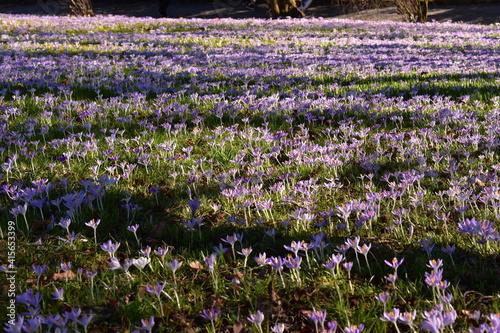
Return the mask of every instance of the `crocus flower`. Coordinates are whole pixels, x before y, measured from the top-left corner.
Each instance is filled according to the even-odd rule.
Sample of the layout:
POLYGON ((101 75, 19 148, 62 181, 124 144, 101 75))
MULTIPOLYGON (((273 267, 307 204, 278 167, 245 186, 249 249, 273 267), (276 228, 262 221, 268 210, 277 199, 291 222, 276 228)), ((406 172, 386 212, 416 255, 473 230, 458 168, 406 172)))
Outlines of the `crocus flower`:
POLYGON ((64 299, 63 295, 64 291, 63 288, 59 288, 61 289, 56 289, 52 294, 53 297, 50 299, 54 300, 58 300, 63 301, 64 299))
POLYGON ((199 208, 201 204, 201 202, 199 200, 195 199, 188 201, 189 205, 192 215, 193 218, 196 212, 199 208))
POLYGON ((147 292, 154 295, 158 297, 160 297, 163 290, 166 284, 166 282, 162 283, 164 284, 159 284, 158 282, 154 282, 156 283, 152 286, 148 285, 145 286, 147 292))
POLYGON ((108 264, 110 270, 115 270, 120 269, 122 268, 119 261, 116 257, 112 257, 110 260, 110 262, 108 264))
POLYGON ((383 261, 390 267, 394 268, 395 270, 404 262, 404 258, 403 258, 400 260, 398 260, 395 256, 390 262, 386 260, 383 261))
POLYGON ((263 266, 267 264, 267 257, 266 253, 259 253, 259 255, 255 257, 254 258, 254 259, 258 266, 263 266))
POLYGON ((275 325, 271 328, 271 331, 274 333, 283 333, 285 328, 285 325, 283 324, 277 324, 275 325))
POLYGON ((101 249, 107 252, 111 256, 109 257, 114 257, 115 252, 116 252, 120 245, 120 242, 114 243, 110 240, 109 240, 105 243, 100 245, 101 249))
POLYGON ((17 318, 17 320, 13 320, 9 321, 5 324, 4 331, 8 333, 22 333, 23 331, 24 320, 24 316, 18 315, 17 318))
POLYGON ((264 318, 264 313, 259 310, 254 314, 250 314, 250 315, 247 319, 256 326, 260 333, 262 333, 262 325, 264 318))
POLYGON ((147 332, 152 332, 153 329, 155 325, 155 321, 153 316, 152 316, 148 319, 141 319, 141 326, 136 326, 136 328, 140 330, 144 330, 147 332))
POLYGON ((145 268, 150 262, 150 258, 146 257, 140 257, 140 258, 132 260, 133 265, 137 267, 137 268, 141 270, 145 268))
POLYGON ((390 298, 390 294, 388 292, 384 291, 375 296, 375 299, 383 303, 384 307, 384 313, 386 310, 386 304, 390 298))
POLYGON ((380 319, 380 320, 389 322, 396 323, 398 320, 400 316, 400 310, 397 308, 395 308, 390 311, 386 312, 384 311, 383 315, 380 319))
POLYGON ((214 252, 209 256, 204 258, 204 260, 207 265, 208 270, 212 272, 214 271, 217 257, 214 252))
POLYGON ((177 259, 173 259, 172 262, 166 262, 166 265, 168 269, 174 273, 175 273, 176 270, 181 267, 183 262, 181 261, 177 261, 177 259))
POLYGON ((324 325, 326 318, 327 313, 325 309, 325 311, 317 310, 315 310, 308 314, 307 313, 307 317, 314 323, 316 328, 316 332, 323 332, 324 330, 324 325))
POLYGON ((360 325, 352 325, 348 327, 345 327, 345 333, 361 333, 364 329, 364 325, 362 324, 358 324, 360 325))
POLYGON ((209 308, 211 309, 203 309, 203 313, 200 316, 203 318, 211 321, 216 319, 221 312, 221 310, 220 308, 214 309, 214 307, 209 308))
POLYGON ((92 314, 90 315, 82 315, 76 322, 84 327, 84 331, 86 332, 87 331, 87 327, 91 320, 92 320, 93 316, 92 314))

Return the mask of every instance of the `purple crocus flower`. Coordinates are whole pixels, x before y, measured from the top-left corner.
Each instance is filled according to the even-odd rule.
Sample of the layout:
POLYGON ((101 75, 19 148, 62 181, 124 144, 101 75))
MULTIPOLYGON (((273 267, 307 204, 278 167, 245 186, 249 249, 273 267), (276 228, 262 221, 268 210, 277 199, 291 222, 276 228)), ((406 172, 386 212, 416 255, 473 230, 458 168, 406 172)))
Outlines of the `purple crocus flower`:
POLYGON ((325 309, 324 311, 319 310, 315 310, 308 314, 307 313, 307 317, 314 323, 316 328, 316 332, 323 332, 324 330, 324 325, 326 318, 327 313, 325 309))
POLYGON ((64 300, 63 293, 64 295, 64 291, 63 288, 59 288, 61 289, 56 289, 52 294, 53 297, 50 299, 54 300, 58 300, 62 301, 64 300))
POLYGON ((348 327, 345 327, 345 333, 361 333, 364 329, 364 325, 362 324, 358 324, 360 325, 352 325, 348 327))
POLYGON ((162 283, 164 284, 159 284, 158 282, 154 282, 156 283, 152 286, 148 285, 145 286, 147 292, 156 296, 159 298, 166 284, 166 282, 162 283))
POLYGON ((400 310, 397 308, 395 308, 390 311, 386 312, 385 310, 383 314, 383 315, 380 319, 380 320, 394 323, 395 325, 398 320, 400 316, 400 310))
POLYGON ((247 318, 250 322, 256 325, 259 329, 261 332, 261 328, 260 327, 264 320, 264 314, 259 309, 256 313, 252 314, 250 314, 247 318))
POLYGON ((263 266, 267 264, 268 264, 267 254, 265 253, 259 253, 259 255, 255 257, 254 258, 254 259, 258 266, 263 266))
POLYGON ((18 315, 17 318, 18 319, 14 321, 14 320, 9 321, 5 324, 4 331, 8 333, 22 333, 23 331, 24 320, 24 316, 18 315))
POLYGON ((213 272, 214 271, 217 257, 215 253, 213 253, 209 256, 204 258, 204 260, 207 265, 208 270, 211 272, 213 272))
POLYGON ((109 253, 110 257, 114 257, 115 252, 116 252, 120 245, 120 242, 114 243, 110 240, 109 240, 105 243, 100 245, 101 249, 109 253))
POLYGON ((153 329, 155 325, 155 321, 153 316, 152 316, 148 319, 141 319, 141 326, 136 326, 136 328, 140 330, 144 330, 147 332, 152 332, 153 329))
POLYGON ((179 268, 181 267, 183 262, 181 261, 176 260, 178 259, 173 259, 172 262, 166 262, 166 264, 167 268, 173 272, 174 272, 179 268))
POLYGON ((220 308, 214 309, 214 307, 209 308, 211 309, 203 309, 203 311, 201 315, 200 316, 205 319, 212 321, 214 321, 218 316, 221 312, 221 310, 220 308))
POLYGON ((196 212, 199 208, 201 204, 201 202, 199 200, 195 199, 188 201, 189 205, 192 215, 193 218, 196 212))

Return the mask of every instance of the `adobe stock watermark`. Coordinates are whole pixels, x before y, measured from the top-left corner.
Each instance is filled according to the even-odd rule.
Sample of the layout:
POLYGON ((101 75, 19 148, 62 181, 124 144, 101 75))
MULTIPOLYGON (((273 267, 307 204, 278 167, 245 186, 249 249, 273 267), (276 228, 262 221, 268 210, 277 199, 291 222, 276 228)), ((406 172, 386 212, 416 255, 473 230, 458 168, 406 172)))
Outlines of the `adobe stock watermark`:
POLYGON ((37 0, 37 5, 41 7, 48 15, 56 15, 60 13, 61 9, 59 2, 55 0, 37 0))
POLYGON ((6 305, 8 322, 10 324, 14 324, 16 320, 16 305, 15 301, 16 295, 16 252, 17 248, 16 229, 16 223, 13 221, 8 221, 7 230, 7 263, 2 266, 2 270, 7 276, 7 293, 8 301, 6 305))

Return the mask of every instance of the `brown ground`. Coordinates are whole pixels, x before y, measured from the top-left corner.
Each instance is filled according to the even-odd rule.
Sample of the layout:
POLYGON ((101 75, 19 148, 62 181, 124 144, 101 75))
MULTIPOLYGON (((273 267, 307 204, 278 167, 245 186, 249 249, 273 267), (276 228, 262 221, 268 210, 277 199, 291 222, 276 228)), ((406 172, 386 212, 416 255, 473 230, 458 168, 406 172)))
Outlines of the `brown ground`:
MULTIPOLYGON (((169 16, 174 18, 178 17, 193 18, 210 18, 221 17, 248 18, 252 17, 261 18, 268 18, 266 0, 257 0, 258 7, 252 11, 241 5, 241 0, 172 0, 169 9, 169 16)), ((500 23, 500 3, 498 4, 459 5, 450 6, 440 5, 430 5, 428 20, 460 22, 478 24, 485 24, 500 23)), ((308 17, 341 18, 347 18, 376 21, 388 20, 395 21, 404 21, 403 17, 399 15, 394 7, 388 7, 377 9, 372 9, 351 13, 343 13, 339 7, 325 4, 325 0, 321 2, 314 0, 312 4, 306 13, 308 17)), ((145 17, 143 16, 159 17, 157 9, 157 0, 145 0, 141 1, 125 0, 94 0, 94 13, 99 14, 108 14, 145 17)), ((0 13, 41 15, 49 13, 62 15, 70 13, 68 9, 63 6, 49 6, 48 4, 56 0, 38 0, 39 6, 34 0, 23 5, 18 1, 13 1, 9 4, 1 4, 10 2, 5 0, 0 3, 0 13)))

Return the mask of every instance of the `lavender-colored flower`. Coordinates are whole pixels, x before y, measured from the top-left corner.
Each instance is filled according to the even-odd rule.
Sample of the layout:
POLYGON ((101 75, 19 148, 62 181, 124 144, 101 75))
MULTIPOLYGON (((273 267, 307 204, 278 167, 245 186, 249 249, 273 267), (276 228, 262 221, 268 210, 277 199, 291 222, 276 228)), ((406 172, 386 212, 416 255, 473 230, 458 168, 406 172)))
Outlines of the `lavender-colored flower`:
POLYGON ((395 274, 389 274, 388 276, 384 276, 385 279, 390 282, 394 285, 397 279, 397 273, 393 273, 395 274))
POLYGON ((342 264, 343 268, 346 269, 350 276, 350 274, 351 270, 354 264, 353 262, 346 262, 342 264))
POLYGON ((123 263, 122 269, 123 269, 125 273, 127 273, 129 269, 134 263, 134 259, 131 260, 125 259, 124 258, 123 263))
POLYGON ((426 266, 433 269, 434 270, 439 270, 443 265, 443 260, 441 259, 436 259, 438 260, 431 259, 430 261, 429 259, 429 264, 427 265, 426 266))
POLYGON ((259 309, 256 313, 252 314, 251 313, 249 317, 246 318, 252 323, 253 323, 259 327, 260 327, 264 320, 264 314, 259 309))
POLYGON ((348 327, 345 327, 345 333, 361 333, 364 329, 364 325, 362 324, 358 324, 360 325, 352 325, 348 327))
POLYGON ((65 238, 59 237, 59 239, 65 243, 73 244, 73 242, 78 239, 79 239, 78 235, 77 237, 74 231, 72 231, 68 233, 65 238))
POLYGON ((84 275, 92 279, 93 278, 97 275, 98 271, 99 270, 90 271, 92 270, 85 270, 83 271, 83 275, 84 275))
POLYGON ((326 318, 327 313, 325 309, 324 311, 319 310, 315 310, 308 314, 307 313, 307 317, 315 324, 316 328, 316 332, 323 332, 324 330, 324 325, 326 318))
POLYGON ((252 250, 251 246, 250 248, 242 248, 242 250, 237 252, 237 253, 246 257, 247 257, 251 254, 252 250))
POLYGON ((65 229, 69 234, 69 227, 71 223, 71 219, 67 218, 63 218, 58 224, 60 226, 65 229))
POLYGON ((413 325, 414 320, 415 320, 417 315, 417 311, 415 310, 413 310, 409 312, 405 312, 399 315, 398 322, 411 326, 413 325))
POLYGON ((70 321, 75 322, 77 322, 78 318, 79 317, 81 313, 81 309, 79 308, 73 308, 72 306, 71 311, 65 311, 64 314, 64 318, 66 322, 70 321))
POLYGON ((201 204, 201 202, 199 200, 195 199, 194 200, 190 200, 188 201, 189 205, 192 215, 193 218, 196 212, 199 208, 201 204))
POLYGON ((183 262, 181 261, 176 260, 178 259, 173 259, 172 262, 167 262, 165 263, 168 269, 174 273, 175 273, 177 269, 181 267, 183 262))
POLYGON ((159 284, 158 282, 154 282, 156 283, 152 286, 148 285, 145 286, 146 291, 151 294, 156 295, 154 296, 160 297, 163 290, 166 284, 166 282, 162 283, 164 284, 159 284))
POLYGON ((258 266, 263 266, 267 264, 268 264, 267 258, 267 254, 265 253, 259 253, 259 255, 255 257, 254 258, 254 259, 258 266))
POLYGON ((109 253, 110 257, 114 257, 116 252, 120 245, 120 242, 114 243, 110 240, 109 240, 105 243, 100 245, 101 249, 109 253))
POLYGON ((221 310, 220 308, 214 309, 214 307, 209 308, 211 309, 203 309, 202 313, 200 316, 205 319, 212 321, 216 319, 221 312, 221 310))
POLYGON ((447 245, 441 248, 441 250, 445 253, 449 255, 453 265, 455 264, 453 258, 452 253, 455 251, 456 247, 457 246, 453 245, 447 244, 447 245))
POLYGON ((330 270, 335 274, 334 270, 338 270, 338 268, 341 263, 344 259, 344 255, 342 254, 337 254, 336 256, 334 253, 331 257, 331 259, 327 261, 323 264, 324 267, 330 270))
POLYGON ((154 249, 154 253, 162 258, 164 258, 168 252, 168 247, 162 248, 163 247, 158 247, 155 251, 154 249))
POLYGON ((219 256, 225 253, 229 250, 228 248, 224 247, 222 243, 218 243, 220 244, 218 246, 214 246, 212 247, 215 252, 216 255, 219 256))
POLYGON ((204 258, 204 260, 207 265, 207 267, 210 272, 213 272, 215 268, 216 262, 217 257, 215 253, 213 253, 209 256, 204 258))
POLYGON ((390 294, 388 292, 384 291, 375 296, 375 299, 381 302, 385 305, 388 301, 390 298, 390 294))
POLYGON ((59 288, 61 289, 56 289, 52 294, 53 297, 50 299, 54 300, 58 300, 63 301, 64 299, 64 295, 63 297, 64 292, 63 288, 59 288))
POLYGON ((237 252, 239 254, 244 256, 244 262, 243 266, 245 267, 247 266, 247 262, 248 258, 252 251, 252 248, 243 248, 242 250, 237 252))
POLYGON ((71 262, 67 262, 65 263, 61 263, 60 265, 60 269, 65 272, 71 269, 71 262))
POLYGON ((444 326, 442 315, 438 314, 434 315, 428 315, 426 316, 426 320, 421 323, 421 327, 425 330, 432 333, 437 333, 441 332, 441 331, 444 326))
POLYGON ((110 260, 110 262, 108 264, 110 270, 115 270, 120 269, 122 268, 119 261, 116 257, 112 257, 110 260))
POLYGON ((285 325, 280 323, 275 325, 271 328, 271 332, 276 333, 283 333, 285 328, 285 325))
POLYGON ((328 322, 327 323, 327 328, 328 328, 326 332, 328 333, 332 333, 336 332, 337 328, 338 325, 336 321, 330 321, 328 322))
POLYGON ((25 321, 22 327, 23 328, 23 332, 30 333, 32 333, 37 332, 41 325, 41 322, 39 318, 37 317, 32 317, 34 318, 30 318, 25 321))
POLYGON ((279 256, 275 257, 273 256, 271 257, 266 259, 266 262, 273 270, 278 271, 282 271, 284 262, 282 258, 279 256))
POLYGON ((155 325, 155 321, 153 316, 152 316, 148 319, 141 319, 141 326, 136 326, 136 328, 140 330, 144 330, 147 332, 152 332, 153 329, 155 325))
POLYGON ((384 310, 383 317, 380 318, 380 320, 394 323, 395 324, 398 320, 400 316, 400 310, 397 308, 395 308, 388 312, 385 312, 384 310))
POLYGON ((92 313, 91 315, 82 315, 76 322, 84 327, 85 332, 87 329, 88 324, 90 323, 93 318, 93 317, 92 313))
POLYGON ((149 246, 145 247, 147 248, 141 249, 140 248, 139 253, 141 256, 148 257, 149 257, 151 253, 151 247, 149 246))
POLYGON ((129 231, 135 234, 137 231, 139 227, 139 224, 135 224, 135 225, 128 226, 127 229, 129 231))
POLYGON ((349 248, 351 248, 357 252, 359 252, 359 247, 360 237, 356 237, 353 239, 348 238, 345 243, 345 245, 349 248))
POLYGON ((38 265, 32 264, 32 268, 33 272, 35 272, 39 277, 42 274, 47 270, 48 266, 44 264, 42 265, 38 265))
POLYGON ((404 262, 404 258, 403 258, 400 260, 398 260, 395 256, 390 262, 386 260, 384 260, 385 264, 397 270, 400 265, 404 262))
POLYGON ((100 219, 94 220, 96 219, 94 219, 90 220, 91 221, 85 223, 85 225, 94 229, 96 229, 99 225, 101 221, 100 219))
POLYGON ((500 314, 497 313, 493 313, 489 315, 488 314, 487 319, 491 322, 487 325, 492 329, 492 332, 499 332, 500 330, 500 314))
POLYGON ((300 241, 296 242, 297 241, 293 241, 292 240, 291 245, 284 245, 284 247, 285 249, 294 253, 294 255, 297 255, 304 241, 300 241))
POLYGON ((8 333, 23 333, 24 317, 25 316, 19 315, 17 317, 17 320, 12 320, 5 323, 4 331, 8 333))
MULTIPOLYGON (((295 257, 288 256, 284 261, 283 259, 283 264, 290 269, 299 269, 300 265, 302 261, 302 257, 299 256, 295 257)), ((270 265, 272 266, 271 263, 270 265)))
POLYGON ((42 295, 38 292, 34 293, 33 289, 27 289, 29 290, 16 296, 16 302, 19 303, 24 304, 31 307, 37 307, 42 299, 42 295))
POLYGON ((430 255, 435 246, 435 243, 432 243, 432 239, 430 237, 426 239, 420 239, 417 243, 421 245, 422 246, 422 250, 426 252, 430 259, 430 255))

